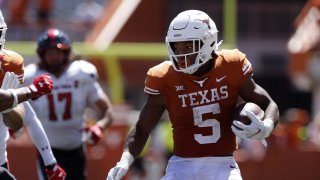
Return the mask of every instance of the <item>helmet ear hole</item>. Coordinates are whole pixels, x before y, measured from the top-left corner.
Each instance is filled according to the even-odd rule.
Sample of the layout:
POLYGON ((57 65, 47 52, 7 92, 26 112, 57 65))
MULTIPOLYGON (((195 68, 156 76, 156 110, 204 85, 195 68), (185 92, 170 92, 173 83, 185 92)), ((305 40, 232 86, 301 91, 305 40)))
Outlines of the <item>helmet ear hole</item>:
POLYGON ((213 47, 216 42, 215 41, 209 46, 213 47))
POLYGON ((203 47, 204 43, 201 39, 200 42, 199 49, 201 49, 203 47))
POLYGON ((175 52, 174 42, 170 42, 169 44, 172 51, 175 52))

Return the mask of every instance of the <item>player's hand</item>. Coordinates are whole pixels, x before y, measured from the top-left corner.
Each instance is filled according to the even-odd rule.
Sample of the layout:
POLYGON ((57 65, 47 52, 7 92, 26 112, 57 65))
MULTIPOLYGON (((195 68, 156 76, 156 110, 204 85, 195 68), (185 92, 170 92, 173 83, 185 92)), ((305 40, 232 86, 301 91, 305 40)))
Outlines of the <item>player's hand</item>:
POLYGON ((49 180, 64 180, 66 177, 66 172, 57 164, 53 164, 55 165, 47 166, 45 170, 49 180))
POLYGON ((20 83, 18 79, 18 76, 13 72, 8 72, 8 70, 5 74, 1 87, 1 89, 5 90, 10 89, 14 89, 18 88, 20 83))
POLYGON ((131 164, 133 163, 134 159, 132 155, 128 152, 124 152, 122 155, 121 159, 114 168, 111 169, 108 174, 107 179, 108 180, 120 180, 127 172, 131 164))
MULTIPOLYGON (((1 89, 6 90, 10 89, 14 89, 18 88, 20 83, 18 79, 18 76, 13 72, 9 72, 7 71, 4 76, 3 81, 1 85, 1 89)), ((0 113, 6 113, 11 112, 14 107, 16 107, 17 104, 15 103, 13 103, 12 107, 5 110, 0 113)))
POLYGON ((47 73, 45 73, 40 76, 36 77, 33 81, 31 85, 29 85, 29 89, 31 90, 31 94, 30 95, 32 100, 33 100, 37 99, 43 95, 51 93, 51 92, 53 88, 53 82, 49 74, 47 73))
POLYGON ((244 110, 246 116, 252 121, 250 125, 246 125, 239 121, 233 121, 233 125, 231 126, 232 130, 235 134, 241 138, 248 139, 255 139, 262 140, 270 135, 274 127, 274 124, 272 120, 268 119, 262 120, 252 112, 247 110, 244 110))
POLYGON ((93 145, 97 144, 100 139, 101 139, 103 134, 103 129, 98 125, 96 124, 92 126, 84 129, 85 133, 84 141, 88 143, 89 145, 93 145))
POLYGON ((117 163, 116 167, 112 168, 109 172, 107 178, 107 180, 121 180, 121 179, 127 172, 129 168, 129 166, 124 166, 121 164, 119 164, 117 163))

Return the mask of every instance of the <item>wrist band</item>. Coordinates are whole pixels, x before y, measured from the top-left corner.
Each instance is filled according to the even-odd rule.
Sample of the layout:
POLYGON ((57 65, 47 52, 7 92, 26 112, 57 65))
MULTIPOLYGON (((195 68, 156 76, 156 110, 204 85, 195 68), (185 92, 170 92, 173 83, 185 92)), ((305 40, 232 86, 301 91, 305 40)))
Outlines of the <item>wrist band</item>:
POLYGON ((27 100, 31 99, 31 92, 27 90, 29 89, 26 88, 24 89, 26 93, 25 94, 26 101, 27 100))
POLYGON ((265 135, 265 137, 271 136, 270 135, 272 132, 274 128, 274 121, 270 119, 264 119, 263 122, 264 125, 266 130, 265 135))
POLYGON ((11 108, 12 108, 16 107, 18 103, 18 99, 17 94, 14 89, 8 89, 8 90, 11 94, 12 97, 13 95, 13 104, 11 108))
POLYGON ((134 158, 130 152, 126 151, 124 152, 123 153, 119 162, 117 163, 124 164, 125 164, 129 166, 133 163, 134 159, 134 158))
POLYGON ((13 108, 17 106, 18 102, 18 100, 17 93, 12 89, 8 89, 9 93, 10 92, 12 98, 13 96, 13 103, 11 108, 7 108, 6 110, 0 112, 3 113, 7 113, 11 112, 13 108))

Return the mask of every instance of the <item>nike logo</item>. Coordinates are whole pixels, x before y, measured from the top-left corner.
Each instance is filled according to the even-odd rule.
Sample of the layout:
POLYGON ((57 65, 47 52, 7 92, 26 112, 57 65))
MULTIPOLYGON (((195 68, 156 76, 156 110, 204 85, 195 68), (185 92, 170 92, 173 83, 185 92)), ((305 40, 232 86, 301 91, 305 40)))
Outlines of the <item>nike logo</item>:
POLYGON ((224 76, 220 78, 216 78, 216 82, 218 83, 224 79, 225 78, 227 77, 225 76, 224 76))
POLYGON ((234 168, 233 169, 237 167, 233 165, 230 165, 230 168, 234 168))

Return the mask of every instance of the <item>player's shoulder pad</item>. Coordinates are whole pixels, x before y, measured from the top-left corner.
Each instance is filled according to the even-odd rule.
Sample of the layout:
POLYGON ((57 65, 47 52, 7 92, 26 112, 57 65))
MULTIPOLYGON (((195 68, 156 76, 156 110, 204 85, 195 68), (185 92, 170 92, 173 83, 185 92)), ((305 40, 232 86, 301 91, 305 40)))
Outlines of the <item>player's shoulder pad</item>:
POLYGON ((79 79, 88 80, 96 80, 98 79, 98 75, 96 67, 91 63, 85 60, 77 60, 73 62, 72 63, 69 70, 73 71, 71 72, 76 72, 78 77, 82 77, 79 79))
POLYGON ((237 61, 237 62, 244 59, 246 56, 246 55, 237 49, 227 50, 228 49, 223 49, 219 51, 217 51, 217 54, 223 57, 223 59, 227 61, 228 62, 232 62, 237 61))
POLYGON ((150 76, 157 77, 157 78, 161 78, 167 75, 170 69, 171 67, 172 69, 172 62, 170 61, 165 61, 161 63, 149 69, 150 70, 146 73, 150 76))

